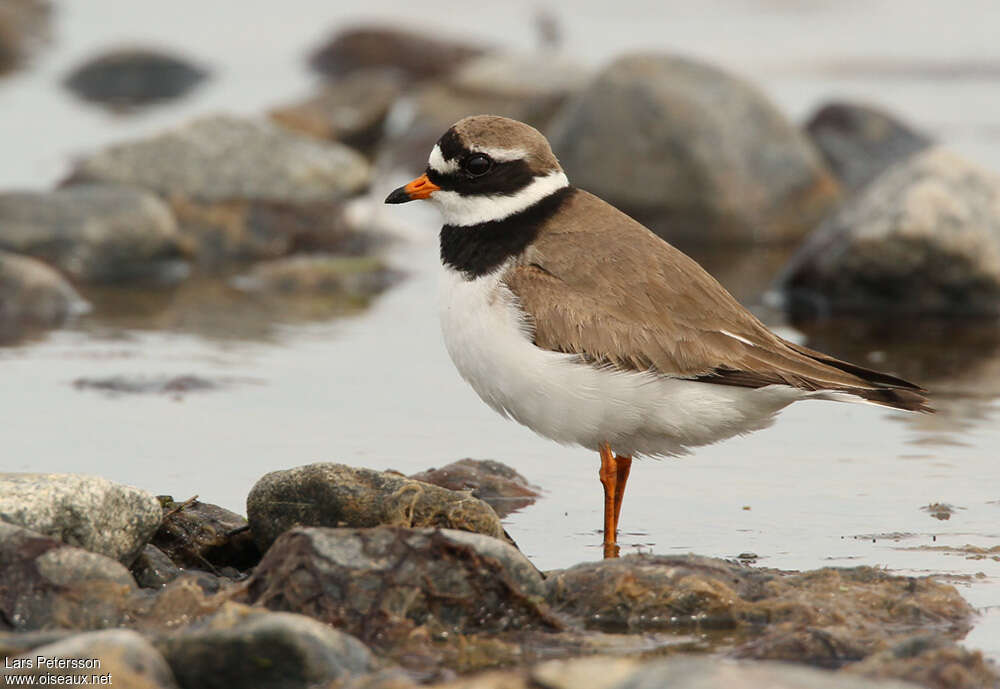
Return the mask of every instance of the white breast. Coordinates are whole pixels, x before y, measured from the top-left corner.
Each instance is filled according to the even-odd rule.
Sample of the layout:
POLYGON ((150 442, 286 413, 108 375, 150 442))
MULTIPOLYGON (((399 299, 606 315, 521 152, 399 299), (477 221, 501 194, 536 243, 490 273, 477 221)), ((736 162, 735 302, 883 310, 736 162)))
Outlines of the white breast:
POLYGON ((530 329, 514 294, 500 282, 506 266, 493 273, 473 280, 445 266, 441 282, 440 314, 443 337, 449 353, 460 374, 493 409, 558 442, 595 449, 606 441, 618 454, 667 455, 683 454, 689 446, 703 445, 768 426, 778 410, 809 395, 786 385, 755 389, 709 384, 643 372, 629 372, 591 366, 574 355, 542 350, 533 344, 530 329))

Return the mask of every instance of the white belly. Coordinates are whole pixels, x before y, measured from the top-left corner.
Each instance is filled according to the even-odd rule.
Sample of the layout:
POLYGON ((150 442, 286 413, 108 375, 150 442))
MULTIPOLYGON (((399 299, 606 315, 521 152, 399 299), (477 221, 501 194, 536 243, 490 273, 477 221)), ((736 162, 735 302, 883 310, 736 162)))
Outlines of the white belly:
POLYGON ((786 385, 756 389, 710 384, 646 373, 602 369, 580 361, 577 356, 536 348, 516 298, 500 281, 504 269, 468 282, 460 272, 444 267, 440 293, 440 318, 445 345, 460 374, 493 409, 556 441, 596 449, 606 441, 617 454, 657 456, 683 454, 687 447, 707 444, 768 426, 778 410, 809 395, 786 385))

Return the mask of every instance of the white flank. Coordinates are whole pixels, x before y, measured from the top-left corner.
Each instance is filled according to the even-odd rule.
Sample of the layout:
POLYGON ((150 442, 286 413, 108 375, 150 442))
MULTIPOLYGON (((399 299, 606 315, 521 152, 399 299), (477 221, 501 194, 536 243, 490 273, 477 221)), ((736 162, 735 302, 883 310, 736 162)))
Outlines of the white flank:
POLYGON ((561 171, 553 171, 547 175, 536 177, 526 187, 511 195, 498 194, 494 195, 475 194, 466 196, 453 191, 435 191, 428 198, 438 205, 445 223, 454 226, 469 226, 491 221, 501 220, 526 209, 553 193, 569 185, 566 175, 561 171))
POLYGON ((428 165, 436 172, 443 175, 455 173, 459 170, 459 165, 457 160, 446 161, 440 149, 439 145, 435 144, 432 149, 431 153, 428 160, 428 165))
POLYGON ((584 364, 577 356, 544 350, 533 345, 529 326, 514 294, 500 281, 506 266, 491 274, 467 281, 462 274, 445 266, 441 286, 440 316, 445 346, 461 375, 490 407, 551 439, 596 450, 600 443, 608 442, 617 453, 648 456, 684 454, 688 447, 703 445, 768 426, 776 412, 791 403, 811 396, 790 386, 774 385, 756 389, 703 383, 644 372, 628 372, 584 364))
POLYGON ((749 346, 758 346, 748 339, 730 332, 726 330, 720 330, 721 334, 722 334, 741 342, 749 346))

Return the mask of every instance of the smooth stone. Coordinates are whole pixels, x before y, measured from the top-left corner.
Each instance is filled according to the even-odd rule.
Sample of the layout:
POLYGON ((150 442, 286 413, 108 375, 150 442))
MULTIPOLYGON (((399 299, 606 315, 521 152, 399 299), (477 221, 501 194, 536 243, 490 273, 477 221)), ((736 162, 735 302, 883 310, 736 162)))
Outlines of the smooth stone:
POLYGON ((350 635, 303 615, 266 611, 230 604, 216 614, 160 640, 158 645, 184 689, 224 689, 230 687, 254 687, 260 689, 296 689, 330 684, 361 675, 373 669, 373 657, 365 645, 350 635))
POLYGON ((851 198, 813 233, 789 262, 776 282, 788 310, 796 317, 811 317, 845 313, 875 313, 899 316, 992 316, 1000 313, 1000 175, 974 164, 948 149, 935 146, 892 167, 851 198))
POLYGON ((539 489, 528 482, 526 478, 509 466, 494 460, 480 460, 465 458, 439 468, 434 468, 411 475, 411 479, 433 484, 454 491, 469 491, 473 496, 482 500, 491 506, 501 518, 532 504, 540 494, 539 489))
POLYGON ((597 195, 644 222, 669 241, 696 244, 728 242, 791 242, 809 232, 838 200, 839 187, 810 141, 753 85, 708 64, 684 57, 650 53, 622 56, 605 68, 564 108, 550 129, 550 141, 572 184, 597 195))
POLYGON ((497 515, 490 506, 474 497, 389 473, 331 463, 319 463, 291 469, 271 472, 257 481, 247 499, 247 511, 251 530, 263 552, 283 533, 296 526, 373 527, 385 525, 409 527, 438 527, 476 532, 496 538, 504 538, 504 530, 497 515))
POLYGON ((90 305, 59 272, 37 259, 0 250, 0 324, 27 324, 43 326, 56 326, 77 315, 90 311, 90 305))
POLYGON ((53 14, 51 4, 43 0, 6 0, 0 7, 0 75, 20 67, 43 45, 47 43, 50 37, 50 21, 53 14))
POLYGON ((0 520, 23 527, 56 539, 117 560, 127 565, 131 564, 159 526, 161 519, 161 506, 153 495, 140 489, 116 483, 100 477, 75 474, 0 473, 0 520))
POLYGON ((319 294, 339 295, 345 298, 364 301, 381 293, 400 280, 400 272, 388 267, 383 260, 375 257, 357 257, 328 254, 310 254, 293 256, 259 263, 232 280, 233 287, 249 293, 278 295, 319 294))
POLYGON ((877 107, 858 103, 833 102, 821 106, 807 121, 804 128, 842 185, 848 190, 855 191, 863 187, 891 166, 933 145, 932 139, 927 135, 915 130, 891 114, 877 107))
POLYGON ((208 70, 182 57, 155 49, 141 48, 121 48, 105 52, 87 60, 72 70, 63 81, 64 86, 81 99, 102 104, 114 108, 143 105, 176 99, 188 93, 208 76, 208 70))
POLYGON ((187 276, 186 260, 190 247, 179 232, 175 219, 169 207, 155 195, 132 187, 109 184, 87 184, 48 192, 0 192, 0 248, 32 256, 56 267, 74 280, 91 283, 113 283, 136 282, 175 283, 187 276))
POLYGON ((130 570, 139 586, 146 588, 157 589, 161 588, 181 575, 182 571, 166 554, 154 545, 146 545, 131 566, 130 570))

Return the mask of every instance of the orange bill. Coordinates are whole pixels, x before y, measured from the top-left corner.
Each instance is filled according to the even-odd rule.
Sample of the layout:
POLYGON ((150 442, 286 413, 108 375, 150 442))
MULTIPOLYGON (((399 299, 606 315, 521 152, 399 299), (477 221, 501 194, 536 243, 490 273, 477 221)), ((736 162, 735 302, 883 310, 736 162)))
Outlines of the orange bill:
POLYGON ((405 185, 396 189, 385 199, 385 203, 392 204, 405 203, 409 201, 428 198, 433 192, 441 189, 428 179, 427 175, 424 174, 405 185))

